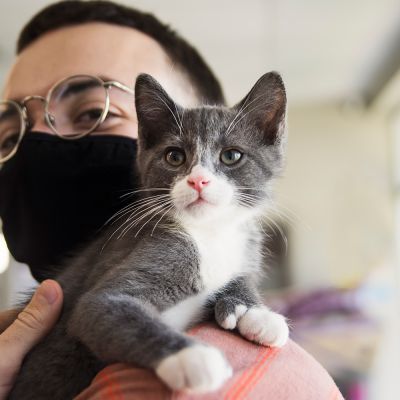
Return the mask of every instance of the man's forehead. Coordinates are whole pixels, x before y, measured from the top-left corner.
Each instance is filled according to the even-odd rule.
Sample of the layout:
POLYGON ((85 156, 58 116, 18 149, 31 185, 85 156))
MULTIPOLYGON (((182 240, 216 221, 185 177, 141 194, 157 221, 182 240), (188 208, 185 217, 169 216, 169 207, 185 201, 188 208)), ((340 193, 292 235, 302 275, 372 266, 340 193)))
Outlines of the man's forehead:
MULTIPOLYGON (((107 77, 133 87, 137 74, 144 72, 149 73, 172 89, 176 88, 180 92, 184 81, 188 82, 178 70, 174 68, 167 54, 155 40, 144 34, 131 28, 102 23, 86 23, 49 32, 27 47, 17 58, 11 70, 3 92, 3 97, 19 99, 32 94, 44 96, 51 86, 61 79, 71 75, 84 74, 107 77)), ((194 96, 194 92, 192 88, 187 94, 194 96)))

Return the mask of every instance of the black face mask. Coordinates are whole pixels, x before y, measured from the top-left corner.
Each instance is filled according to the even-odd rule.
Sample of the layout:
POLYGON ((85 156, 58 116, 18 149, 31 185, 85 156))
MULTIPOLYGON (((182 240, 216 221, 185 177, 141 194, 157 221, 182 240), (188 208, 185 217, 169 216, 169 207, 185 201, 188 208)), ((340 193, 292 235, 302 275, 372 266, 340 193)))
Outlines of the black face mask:
POLYGON ((39 281, 54 276, 54 267, 66 256, 90 241, 109 218, 122 207, 121 195, 137 188, 138 184, 136 172, 136 139, 112 135, 102 136, 89 136, 81 139, 68 141, 49 134, 33 132, 25 135, 15 156, 4 164, 0 172, 0 214, 3 224, 3 232, 10 251, 16 260, 28 264, 34 277, 39 281))

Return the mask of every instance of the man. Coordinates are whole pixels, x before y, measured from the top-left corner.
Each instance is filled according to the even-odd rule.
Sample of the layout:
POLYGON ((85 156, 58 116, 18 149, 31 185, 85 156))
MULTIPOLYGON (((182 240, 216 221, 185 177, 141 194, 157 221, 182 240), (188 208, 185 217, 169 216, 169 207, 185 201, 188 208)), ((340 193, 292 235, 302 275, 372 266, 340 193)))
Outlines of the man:
MULTIPOLYGON (((118 209, 120 193, 135 188, 134 155, 137 124, 132 94, 129 90, 139 73, 145 72, 154 76, 178 102, 185 106, 207 103, 223 103, 223 95, 217 80, 197 52, 181 38, 153 17, 109 2, 97 1, 89 2, 67 1, 52 5, 35 16, 21 33, 17 50, 18 54, 5 86, 0 113, 17 116, 22 123, 17 135, 0 135, 0 160, 4 162, 0 174, 0 215, 6 240, 15 259, 28 264, 34 277, 42 282, 29 305, 0 337, 0 399, 6 397, 25 355, 51 328, 57 320, 62 304, 62 289, 51 278, 55 275, 51 267, 90 239, 103 224, 118 209), (80 102, 77 113, 70 104, 66 109, 78 117, 69 115, 60 105, 65 93, 74 93, 81 83, 80 79, 89 80, 110 100, 109 107, 97 97, 87 110, 80 102), (77 118, 86 128, 63 128, 63 120, 70 122, 77 118)), ((268 391, 272 399, 289 398, 283 396, 303 390, 306 399, 322 399, 340 395, 327 373, 292 343, 280 353, 253 345, 211 326, 204 326, 191 333, 219 347, 224 351, 235 350, 228 358, 242 368, 237 370, 231 385, 224 388, 226 397, 240 398, 255 390, 268 391), (295 383, 290 377, 299 375, 304 368, 317 370, 310 378, 321 381, 312 390, 298 379, 295 383), (277 375, 285 364, 286 374, 280 373, 280 380, 267 378, 264 382, 266 364, 276 357, 277 375), (290 388, 280 392, 267 385, 268 379, 281 385, 286 380, 290 388)), ((97 377, 92 387, 82 394, 82 398, 107 398, 111 386, 104 381, 113 382, 113 391, 134 398, 163 398, 170 395, 167 389, 148 372, 116 364, 97 377), (142 387, 125 387, 124 376, 129 382, 141 383, 142 387)), ((12 311, 0 315, 0 329, 15 319, 16 313, 12 311)))

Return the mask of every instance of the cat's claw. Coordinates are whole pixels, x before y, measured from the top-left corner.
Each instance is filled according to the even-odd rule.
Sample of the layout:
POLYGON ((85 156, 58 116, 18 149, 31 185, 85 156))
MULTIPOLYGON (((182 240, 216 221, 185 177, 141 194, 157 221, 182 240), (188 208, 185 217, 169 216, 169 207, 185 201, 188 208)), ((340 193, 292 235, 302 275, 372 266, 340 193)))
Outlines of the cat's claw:
POLYGON ((192 393, 203 393, 216 390, 228 379, 232 376, 232 369, 220 351, 215 348, 202 345, 194 345, 165 358, 161 362, 156 369, 156 374, 173 390, 181 390, 192 393))
POLYGON ((238 327, 240 334, 249 340, 266 346, 277 347, 281 347, 286 344, 289 336, 289 328, 285 319, 283 316, 270 310, 266 307, 252 307, 238 320, 238 327))

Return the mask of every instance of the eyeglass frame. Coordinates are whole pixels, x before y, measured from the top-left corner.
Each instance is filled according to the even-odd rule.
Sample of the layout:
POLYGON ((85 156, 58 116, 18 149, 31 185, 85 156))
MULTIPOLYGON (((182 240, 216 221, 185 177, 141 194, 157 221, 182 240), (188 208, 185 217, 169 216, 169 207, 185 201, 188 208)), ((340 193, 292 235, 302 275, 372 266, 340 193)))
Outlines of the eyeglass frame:
POLYGON ((19 113, 21 126, 18 141, 14 149, 4 159, 0 160, 0 165, 13 157, 16 153, 19 147, 21 141, 26 132, 26 129, 29 123, 26 103, 32 100, 40 100, 44 105, 44 114, 46 123, 51 130, 59 137, 66 140, 76 140, 88 135, 97 129, 105 120, 109 111, 110 103, 110 96, 109 91, 113 86, 127 93, 134 95, 135 91, 119 81, 113 80, 106 81, 96 75, 81 74, 69 76, 58 81, 50 88, 45 97, 37 95, 30 95, 23 98, 21 102, 19 102, 12 100, 0 100, 0 105, 8 103, 16 107, 19 113), (83 77, 97 80, 105 90, 106 95, 105 100, 105 106, 100 117, 93 127, 85 132, 75 135, 63 136, 54 128, 50 118, 49 108, 50 100, 54 90, 66 80, 83 77))

